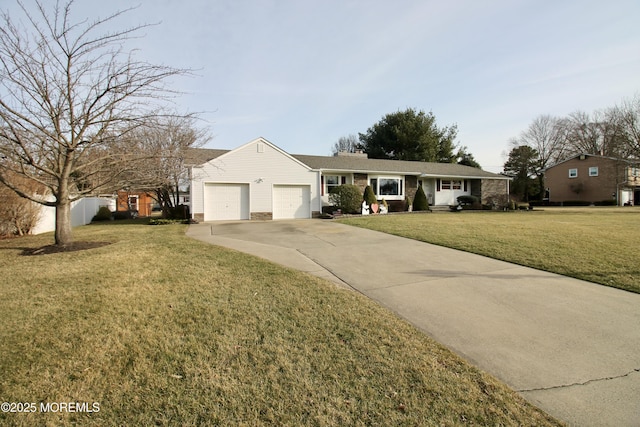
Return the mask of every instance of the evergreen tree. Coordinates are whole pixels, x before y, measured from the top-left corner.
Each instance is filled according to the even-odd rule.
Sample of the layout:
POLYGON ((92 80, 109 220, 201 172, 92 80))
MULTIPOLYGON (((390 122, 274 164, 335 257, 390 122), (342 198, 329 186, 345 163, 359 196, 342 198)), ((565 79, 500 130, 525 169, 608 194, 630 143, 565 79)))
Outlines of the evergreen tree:
POLYGON ((368 185, 365 189, 364 193, 363 198, 368 205, 370 206, 375 203, 377 203, 377 198, 374 193, 370 185, 368 185))
POLYGON ((435 117, 432 112, 427 113, 410 109, 386 115, 363 134, 359 134, 360 140, 369 158, 451 163, 456 161, 456 156, 454 151, 456 147, 455 140, 457 133, 456 124, 449 127, 438 128, 435 117))
POLYGON ((429 204, 426 196, 422 187, 423 186, 419 186, 414 198, 413 205, 413 211, 429 211, 429 204))

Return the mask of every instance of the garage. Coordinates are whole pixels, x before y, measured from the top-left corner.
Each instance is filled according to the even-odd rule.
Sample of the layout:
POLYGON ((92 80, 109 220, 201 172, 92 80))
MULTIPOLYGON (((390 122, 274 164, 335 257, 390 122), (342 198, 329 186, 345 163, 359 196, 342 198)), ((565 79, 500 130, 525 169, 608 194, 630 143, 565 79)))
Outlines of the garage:
POLYGON ((249 188, 249 184, 235 183, 206 183, 204 186, 204 221, 221 220, 248 220, 250 217, 249 188))
POLYGON ((310 186, 306 185, 273 185, 273 219, 286 219, 311 218, 310 191, 310 186))

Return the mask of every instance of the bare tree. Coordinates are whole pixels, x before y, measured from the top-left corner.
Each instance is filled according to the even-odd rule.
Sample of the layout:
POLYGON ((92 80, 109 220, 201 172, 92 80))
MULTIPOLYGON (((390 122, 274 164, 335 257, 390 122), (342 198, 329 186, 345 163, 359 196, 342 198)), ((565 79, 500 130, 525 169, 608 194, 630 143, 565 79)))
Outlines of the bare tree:
POLYGON ((351 134, 345 137, 344 136, 339 138, 332 148, 332 154, 335 155, 340 152, 354 153, 358 150, 362 149, 363 147, 356 135, 351 134))
POLYGON ((518 140, 518 145, 527 145, 535 149, 538 154, 538 167, 542 169, 563 159, 565 155, 566 146, 565 135, 562 128, 560 119, 549 115, 541 115, 535 118, 526 130, 522 132, 518 140))
POLYGON ((184 160, 189 149, 200 147, 207 143, 211 138, 208 130, 197 127, 195 118, 191 116, 184 117, 168 116, 152 121, 153 125, 142 127, 133 132, 131 136, 139 146, 140 151, 144 153, 147 160, 138 172, 140 184, 137 189, 155 192, 157 201, 162 207, 163 215, 167 215, 169 209, 178 205, 181 188, 188 182, 187 170, 184 166, 184 160))
MULTIPOLYGON (((562 125, 562 120, 549 115, 541 115, 536 117, 526 130, 521 133, 519 137, 511 140, 510 145, 515 149, 522 146, 527 146, 533 149, 532 153, 535 153, 535 159, 530 159, 532 171, 538 181, 538 186, 540 189, 544 188, 544 170, 548 167, 564 159, 567 151, 566 138, 566 127, 562 125)), ((544 191, 539 193, 541 199, 544 195, 544 191)), ((522 153, 517 150, 512 150, 512 153, 522 153)))
POLYGON ((623 101, 622 104, 614 109, 616 115, 621 125, 624 136, 623 138, 628 157, 638 160, 640 159, 640 94, 636 94, 633 98, 623 101))
POLYGON ((139 169, 141 160, 135 146, 130 144, 132 131, 161 114, 160 101, 165 101, 173 94, 163 85, 168 77, 187 74, 187 70, 154 65, 134 59, 136 55, 123 47, 148 25, 133 27, 118 31, 107 31, 105 27, 130 10, 118 11, 103 19, 74 22, 71 10, 72 0, 65 3, 57 1, 51 11, 47 9, 43 1, 35 0, 34 11, 19 3, 26 20, 14 19, 4 12, 0 20, 0 181, 21 196, 38 203, 56 208, 55 243, 61 246, 72 243, 70 207, 74 200, 122 187, 139 169), (49 197, 34 193, 12 177, 16 174, 49 188, 49 197))
POLYGON ((602 154, 603 148, 603 143, 599 127, 596 122, 593 121, 588 113, 580 111, 575 111, 568 116, 562 123, 565 128, 567 139, 567 149, 573 155, 581 153, 598 154, 602 154))

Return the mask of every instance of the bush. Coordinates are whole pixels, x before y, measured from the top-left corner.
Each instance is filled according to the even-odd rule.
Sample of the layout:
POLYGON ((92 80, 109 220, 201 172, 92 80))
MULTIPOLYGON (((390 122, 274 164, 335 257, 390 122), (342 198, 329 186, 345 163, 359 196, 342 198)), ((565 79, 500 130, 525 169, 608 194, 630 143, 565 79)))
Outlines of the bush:
POLYGON ((96 214, 92 219, 92 222, 103 221, 108 221, 112 219, 112 213, 109 209, 109 208, 105 206, 101 206, 96 214))
POLYGON ((457 199, 458 203, 462 205, 469 205, 473 206, 479 204, 479 198, 475 196, 467 195, 461 195, 463 196, 458 196, 457 199))
POLYGON ((373 204, 377 203, 377 198, 374 193, 370 185, 369 185, 365 188, 363 198, 370 207, 373 204))
POLYGON ((429 204, 423 189, 422 190, 422 186, 419 186, 416 192, 413 203, 413 211, 428 211, 429 209, 429 204))
MULTIPOLYGON (((13 190, 0 183, 0 236, 6 236, 30 234, 33 229, 37 225, 41 215, 41 206, 17 195, 13 190)), ((29 183, 28 185, 34 192, 42 194, 42 190, 35 184, 29 183)), ((22 183, 23 178, 15 178, 22 183)))
POLYGON ((617 200, 613 199, 609 199, 598 202, 595 202, 595 205, 598 206, 616 206, 617 204, 617 200))
POLYGON ((168 209, 168 218, 166 219, 177 219, 181 220, 190 218, 190 213, 189 206, 181 204, 179 205, 168 209))
POLYGON ((113 219, 116 220, 120 220, 133 219, 138 217, 138 211, 134 210, 130 210, 126 211, 117 211, 113 212, 113 219))
POLYGON ((388 203, 388 211, 391 212, 403 212, 407 211, 408 207, 408 205, 405 200, 392 200, 386 203, 388 203))
POLYGON ((334 191, 329 196, 329 200, 336 208, 341 209, 343 213, 360 213, 361 211, 362 198, 360 194, 360 189, 355 185, 349 184, 345 184, 334 188, 334 191))
POLYGON ((592 203, 588 201, 568 200, 570 201, 563 201, 562 204, 564 206, 590 206, 591 204, 592 203))
POLYGON ((149 221, 149 225, 162 225, 181 224, 189 224, 191 220, 185 219, 150 219, 149 221))

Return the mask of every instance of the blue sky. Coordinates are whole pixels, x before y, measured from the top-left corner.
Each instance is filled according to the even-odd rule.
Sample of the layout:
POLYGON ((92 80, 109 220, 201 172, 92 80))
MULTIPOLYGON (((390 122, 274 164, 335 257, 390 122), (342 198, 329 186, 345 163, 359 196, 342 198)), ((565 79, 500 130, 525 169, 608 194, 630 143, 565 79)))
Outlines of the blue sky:
MULTIPOLYGON (((187 92, 176 101, 179 109, 202 112, 214 137, 208 146, 214 148, 234 148, 261 135, 290 153, 329 155, 333 144, 342 136, 364 132, 385 114, 410 108, 434 112, 439 126, 458 125, 458 143, 465 145, 486 170, 501 171, 510 138, 518 136, 540 114, 565 115, 577 110, 590 112, 612 106, 640 92, 640 3, 636 0, 534 0, 438 0, 357 1, 255 0, 139 0, 139 7, 113 23, 123 26, 142 23, 160 23, 145 30, 146 36, 131 42, 139 50, 138 57, 149 62, 194 69, 196 75, 175 80, 175 89, 187 92)), ((133 4, 125 0, 97 1, 75 0, 75 16, 97 17, 133 4)), ((13 0, 0 0, 0 9, 16 11, 13 0)))

